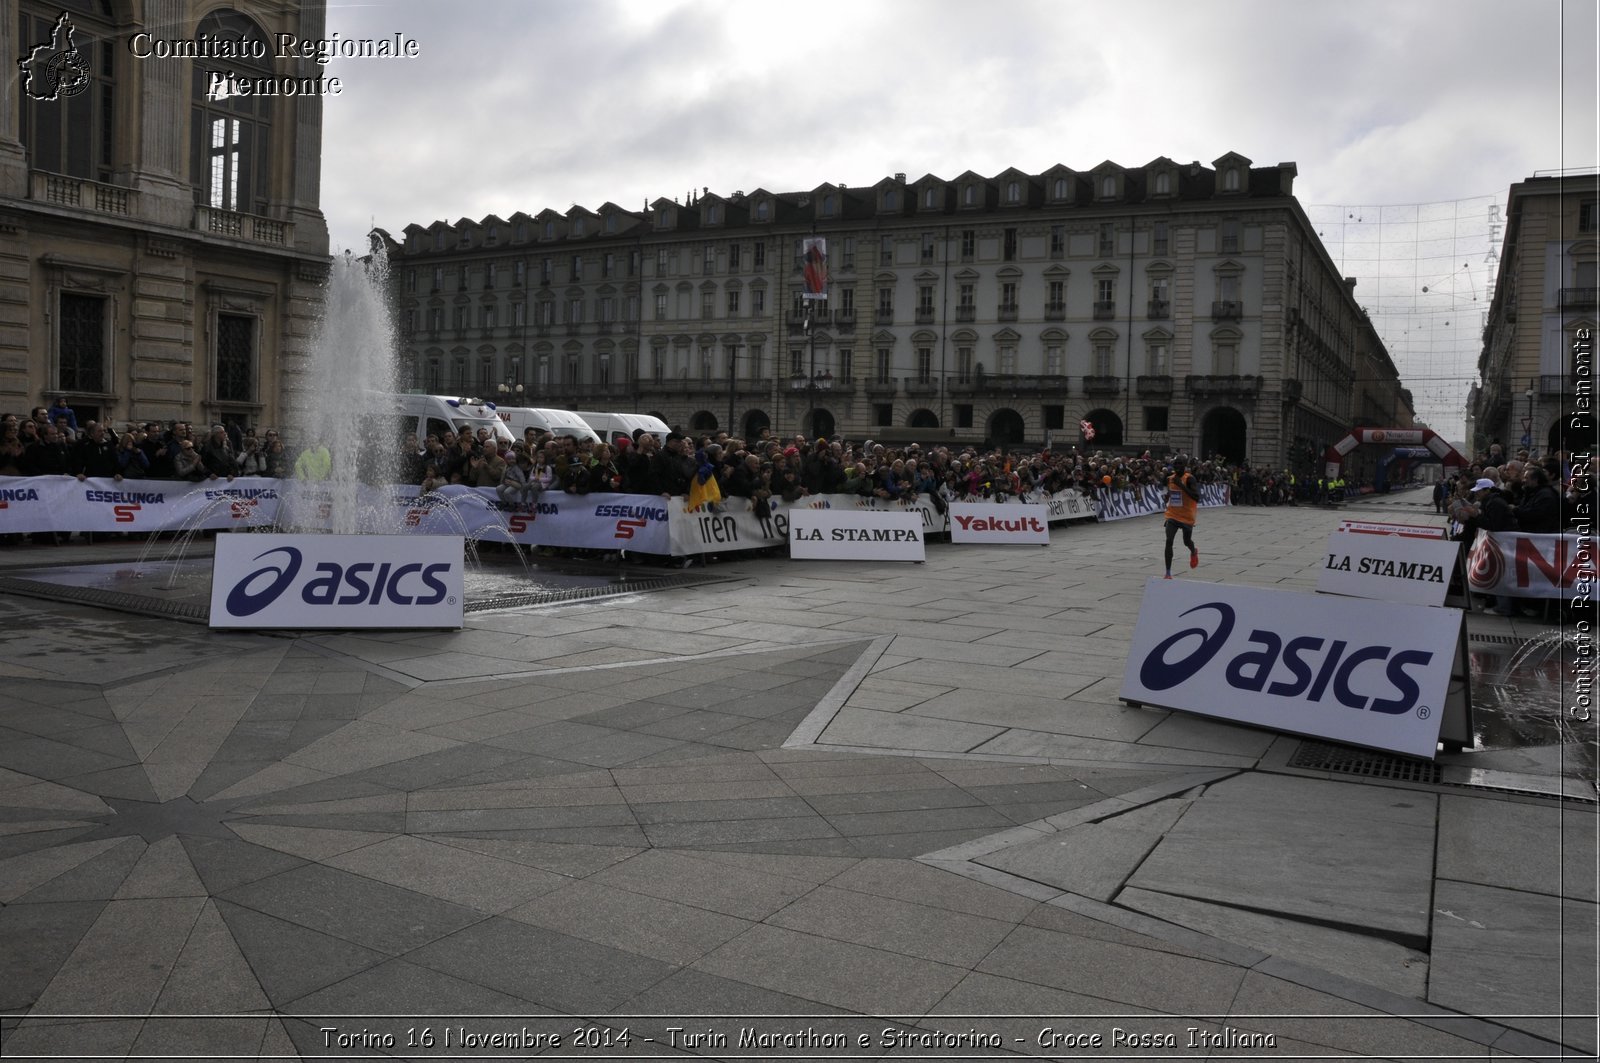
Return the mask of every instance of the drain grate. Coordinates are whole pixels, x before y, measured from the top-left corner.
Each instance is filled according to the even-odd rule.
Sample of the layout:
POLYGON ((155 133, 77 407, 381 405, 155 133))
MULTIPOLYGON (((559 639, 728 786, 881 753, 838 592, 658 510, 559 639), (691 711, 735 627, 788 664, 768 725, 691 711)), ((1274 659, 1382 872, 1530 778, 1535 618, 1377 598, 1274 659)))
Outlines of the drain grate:
POLYGON ((1288 763, 1290 767, 1362 776, 1368 778, 1436 784, 1441 783, 1441 768, 1431 762, 1323 742, 1303 741, 1288 763))
POLYGON ((1492 634, 1470 633, 1468 641, 1472 643, 1482 643, 1498 645, 1508 645, 1519 646, 1525 644, 1528 640, 1522 637, 1492 634))

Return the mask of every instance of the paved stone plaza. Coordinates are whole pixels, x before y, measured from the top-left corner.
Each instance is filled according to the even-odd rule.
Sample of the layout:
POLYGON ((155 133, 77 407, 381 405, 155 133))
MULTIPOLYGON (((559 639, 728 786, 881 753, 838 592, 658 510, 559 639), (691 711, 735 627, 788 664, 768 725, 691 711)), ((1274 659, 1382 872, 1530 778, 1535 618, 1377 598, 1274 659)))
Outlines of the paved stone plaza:
MULTIPOLYGON (((1594 724, 1568 726, 1553 686, 1496 671, 1510 645, 1548 629, 1535 621, 1471 616, 1484 706, 1549 722, 1533 741, 1486 730, 1486 747, 1440 759, 1439 780, 1380 779, 1297 764, 1302 740, 1121 703, 1116 696, 1146 577, 1161 574, 1158 520, 1056 527, 1049 548, 931 547, 925 566, 734 559, 714 565, 718 585, 469 615, 462 633, 243 635, 11 596, 0 672, 0 998, 6 1058, 586 1057, 933 1056, 1584 1058, 1596 1050, 1594 724), (492 1041, 511 1030, 561 1033, 562 1044, 492 1041), (739 1029, 809 1047, 738 1046, 739 1029), (975 1031, 1003 1046, 930 1047, 975 1031)), ((1434 522, 1415 494, 1349 508, 1202 510, 1197 537, 1204 564, 1181 578, 1310 590, 1326 536, 1341 516, 1434 522)), ((0 565, 119 559, 132 547, 12 548, 0 565)))

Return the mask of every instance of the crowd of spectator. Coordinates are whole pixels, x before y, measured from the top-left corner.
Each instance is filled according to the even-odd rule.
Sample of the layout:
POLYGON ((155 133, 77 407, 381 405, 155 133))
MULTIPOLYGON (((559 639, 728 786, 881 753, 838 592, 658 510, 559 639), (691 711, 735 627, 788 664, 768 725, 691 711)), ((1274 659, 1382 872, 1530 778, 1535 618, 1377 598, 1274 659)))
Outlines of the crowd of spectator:
MULTIPOLYGON (((1551 534, 1563 532, 1563 513, 1594 515, 1597 495, 1592 466, 1587 462, 1575 464, 1569 452, 1555 452, 1538 459, 1525 448, 1508 457, 1501 445, 1495 442, 1468 465, 1436 483, 1432 491, 1435 512, 1448 518, 1451 535, 1466 550, 1481 531, 1551 534)), ((1534 616, 1538 609, 1527 600, 1489 598, 1487 611, 1500 615, 1514 615, 1518 610, 1534 616)))

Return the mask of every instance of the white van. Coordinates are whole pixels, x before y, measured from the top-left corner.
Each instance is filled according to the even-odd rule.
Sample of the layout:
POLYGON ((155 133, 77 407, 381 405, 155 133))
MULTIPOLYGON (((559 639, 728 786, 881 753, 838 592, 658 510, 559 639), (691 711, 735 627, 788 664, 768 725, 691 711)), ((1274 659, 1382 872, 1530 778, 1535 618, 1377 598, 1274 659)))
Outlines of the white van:
POLYGON ((502 406, 495 410, 516 439, 522 439, 527 428, 531 427, 541 431, 547 431, 558 437, 570 435, 579 440, 587 439, 597 441, 601 438, 580 414, 560 409, 508 407, 502 406))
POLYGON ((591 412, 584 411, 579 414, 603 439, 614 446, 620 438, 628 438, 632 443, 634 431, 641 429, 657 437, 658 441, 664 442, 670 430, 669 426, 659 418, 646 414, 591 412))
POLYGON ((431 434, 442 436, 444 432, 461 433, 486 428, 499 440, 509 443, 513 438, 511 432, 496 414, 493 406, 471 398, 417 394, 375 395, 372 403, 375 419, 388 423, 392 416, 397 423, 384 425, 401 441, 408 434, 415 433, 419 441, 431 434))

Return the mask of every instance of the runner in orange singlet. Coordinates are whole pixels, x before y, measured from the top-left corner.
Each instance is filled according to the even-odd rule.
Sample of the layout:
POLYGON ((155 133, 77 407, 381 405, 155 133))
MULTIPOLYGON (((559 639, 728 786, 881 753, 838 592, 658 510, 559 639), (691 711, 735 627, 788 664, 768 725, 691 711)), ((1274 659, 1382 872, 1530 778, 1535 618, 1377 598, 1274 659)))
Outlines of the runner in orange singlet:
POLYGON ((1200 495, 1195 477, 1186 471, 1186 464, 1181 458, 1173 461, 1172 473, 1167 482, 1167 502, 1164 525, 1165 537, 1165 579, 1171 579, 1174 536, 1181 530, 1184 544, 1190 551, 1190 568, 1198 566, 1199 556, 1193 542, 1192 535, 1200 495))

